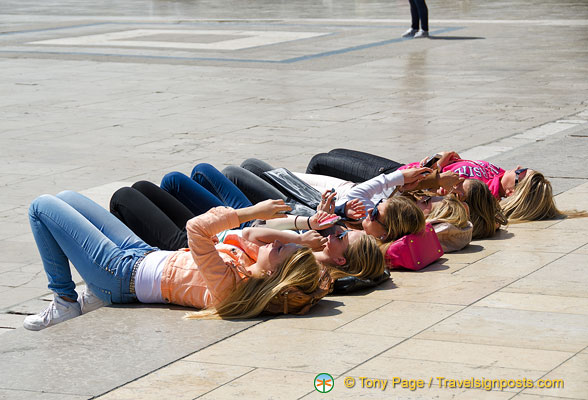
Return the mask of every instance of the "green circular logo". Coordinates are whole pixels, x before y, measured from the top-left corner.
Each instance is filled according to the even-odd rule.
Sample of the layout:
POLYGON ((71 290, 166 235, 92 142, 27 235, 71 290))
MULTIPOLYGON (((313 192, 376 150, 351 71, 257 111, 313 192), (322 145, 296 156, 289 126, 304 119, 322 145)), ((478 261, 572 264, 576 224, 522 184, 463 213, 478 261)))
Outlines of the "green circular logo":
POLYGON ((333 389, 334 385, 334 381, 333 377, 329 374, 325 373, 319 373, 314 379, 314 384, 315 390, 321 393, 325 393, 329 392, 333 389))

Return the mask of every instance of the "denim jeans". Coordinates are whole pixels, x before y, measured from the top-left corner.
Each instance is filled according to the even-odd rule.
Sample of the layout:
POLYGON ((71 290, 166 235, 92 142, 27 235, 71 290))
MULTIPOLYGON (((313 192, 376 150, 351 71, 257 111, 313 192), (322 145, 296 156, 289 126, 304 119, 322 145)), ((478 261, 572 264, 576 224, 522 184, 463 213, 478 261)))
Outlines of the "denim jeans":
MULTIPOLYGON (((213 207, 222 206, 226 206, 237 209, 253 206, 250 200, 232 182, 213 166, 204 162, 195 166, 192 172, 191 178, 178 172, 167 173, 162 180, 160 187, 171 194, 188 208, 192 212, 196 215, 203 214, 213 207)), ((250 222, 241 224, 241 228, 249 226, 250 222)))
POLYGON ((144 242, 110 213, 89 199, 75 192, 65 191, 56 196, 43 195, 33 201, 29 209, 29 219, 32 230, 49 282, 48 288, 60 296, 76 300, 77 298, 69 264, 70 260, 93 293, 104 301, 111 303, 124 303, 136 301, 136 296, 130 293, 130 280, 132 269, 137 260, 148 251, 157 250, 144 242))

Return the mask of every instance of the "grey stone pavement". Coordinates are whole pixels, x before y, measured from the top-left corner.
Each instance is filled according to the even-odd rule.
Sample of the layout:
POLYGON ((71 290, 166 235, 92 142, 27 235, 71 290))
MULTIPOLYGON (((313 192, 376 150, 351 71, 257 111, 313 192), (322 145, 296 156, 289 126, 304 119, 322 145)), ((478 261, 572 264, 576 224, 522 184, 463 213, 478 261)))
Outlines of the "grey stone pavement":
POLYGON ((555 399, 560 398, 588 399, 588 227, 585 220, 552 221, 510 226, 492 240, 474 242, 462 252, 447 255, 422 273, 393 273, 394 282, 374 291, 354 296, 327 298, 309 316, 237 321, 183 321, 181 306, 109 306, 41 332, 28 332, 21 326, 24 315, 40 311, 51 297, 27 220, 27 206, 37 195, 69 189, 81 191, 106 206, 114 189, 143 178, 157 183, 165 173, 176 170, 188 173, 197 162, 209 162, 220 169, 253 156, 301 172, 313 154, 343 146, 375 153, 400 161, 416 161, 438 150, 455 149, 466 157, 488 159, 508 168, 526 164, 550 176, 561 208, 588 209, 588 3, 584 0, 428 1, 432 38, 406 41, 398 38, 410 24, 408 2, 367 0, 209 1, 62 1, 0 0, 0 273, 0 398, 20 399, 249 398, 555 399), (361 387, 359 378, 435 378, 565 379, 564 389, 448 389, 438 382, 416 391, 389 386, 385 391, 361 387), (333 375, 336 387, 328 395, 315 392, 312 380, 321 371, 333 375), (348 376, 356 378, 357 386, 348 390, 342 382, 348 376))

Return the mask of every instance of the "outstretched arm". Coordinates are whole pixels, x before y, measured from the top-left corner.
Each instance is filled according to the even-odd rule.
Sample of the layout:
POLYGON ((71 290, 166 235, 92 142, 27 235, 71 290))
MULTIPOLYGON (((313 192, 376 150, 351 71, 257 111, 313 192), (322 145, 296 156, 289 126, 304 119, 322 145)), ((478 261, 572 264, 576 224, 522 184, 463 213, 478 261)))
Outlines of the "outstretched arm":
POLYGON ((283 218, 267 221, 265 227, 280 230, 313 230, 311 229, 318 230, 326 229, 332 226, 334 224, 329 224, 320 226, 321 222, 328 218, 333 217, 333 215, 323 211, 318 211, 315 215, 311 217, 291 215, 285 215, 283 218))
POLYGON ((261 227, 253 227, 243 229, 243 238, 244 238, 260 246, 271 243, 277 240, 284 243, 294 243, 309 247, 315 251, 322 250, 327 240, 315 231, 308 231, 302 234, 291 231, 282 231, 274 229, 261 227))
MULTIPOLYGON (((458 153, 454 151, 444 151, 436 153, 442 156, 431 168, 435 169, 439 168, 441 170, 446 166, 452 163, 461 159, 458 153)), ((420 161, 421 167, 427 161, 428 157, 420 161)))
POLYGON ((284 212, 292 210, 290 209, 292 208, 285 204, 283 200, 266 200, 249 207, 247 207, 235 210, 239 219, 239 223, 241 224, 255 219, 268 220, 279 218, 286 218, 284 212))

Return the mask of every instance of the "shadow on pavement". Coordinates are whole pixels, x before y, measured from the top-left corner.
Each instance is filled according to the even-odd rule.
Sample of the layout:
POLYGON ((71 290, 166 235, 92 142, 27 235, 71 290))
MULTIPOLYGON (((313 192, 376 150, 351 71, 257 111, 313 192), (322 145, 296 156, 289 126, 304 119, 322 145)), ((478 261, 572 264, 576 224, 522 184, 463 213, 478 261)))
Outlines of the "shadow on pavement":
POLYGON ((429 36, 428 38, 432 40, 472 40, 487 39, 484 37, 478 37, 458 36, 429 36))

